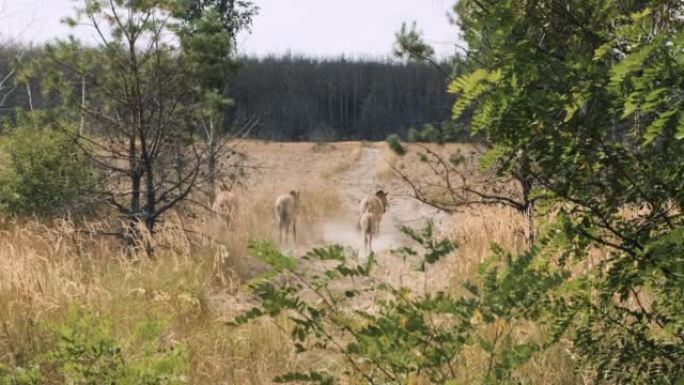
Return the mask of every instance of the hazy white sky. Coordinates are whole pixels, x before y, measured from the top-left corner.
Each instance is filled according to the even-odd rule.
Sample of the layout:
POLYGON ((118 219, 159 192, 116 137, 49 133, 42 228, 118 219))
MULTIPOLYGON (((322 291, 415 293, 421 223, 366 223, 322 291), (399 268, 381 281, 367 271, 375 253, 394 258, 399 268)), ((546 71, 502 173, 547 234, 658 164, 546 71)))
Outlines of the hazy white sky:
MULTIPOLYGON (((362 55, 378 57, 390 55, 395 33, 404 21, 417 21, 427 41, 433 45, 440 56, 450 54, 452 50, 450 43, 456 42, 458 35, 457 29, 449 23, 446 15, 456 0, 255 0, 261 11, 254 23, 252 33, 240 36, 239 41, 243 53, 262 55, 272 53, 280 54, 288 52, 315 56, 362 55)), ((60 19, 73 14, 74 0, 0 0, 0 39, 11 39, 25 41, 44 42, 58 36, 68 36, 70 29, 60 24, 60 19)), ((75 34, 87 41, 95 32, 82 28, 75 34)))

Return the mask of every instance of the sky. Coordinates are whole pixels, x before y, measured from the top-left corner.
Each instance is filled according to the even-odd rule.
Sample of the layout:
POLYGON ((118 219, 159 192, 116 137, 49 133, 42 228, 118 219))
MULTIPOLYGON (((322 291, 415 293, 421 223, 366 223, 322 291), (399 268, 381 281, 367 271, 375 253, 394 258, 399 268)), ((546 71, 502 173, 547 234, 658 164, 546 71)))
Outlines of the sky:
MULTIPOLYGON (((251 34, 242 34, 238 40, 242 54, 260 55, 292 53, 318 57, 338 56, 379 58, 391 55, 395 34, 403 22, 416 21, 425 38, 435 49, 439 57, 443 57, 452 53, 452 44, 458 41, 458 29, 450 24, 447 15, 456 0, 255 0, 261 11, 254 21, 251 34)), ((74 0, 0 0, 0 39, 41 43, 73 33, 82 40, 94 39, 94 31, 87 28, 80 28, 74 32, 59 22, 62 18, 73 15, 74 0)))

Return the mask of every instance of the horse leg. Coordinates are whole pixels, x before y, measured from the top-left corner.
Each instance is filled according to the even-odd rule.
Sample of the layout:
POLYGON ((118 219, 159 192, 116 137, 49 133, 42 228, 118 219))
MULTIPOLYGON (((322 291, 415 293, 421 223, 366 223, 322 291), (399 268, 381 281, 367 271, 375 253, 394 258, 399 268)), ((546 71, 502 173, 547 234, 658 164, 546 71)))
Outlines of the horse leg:
POLYGON ((373 234, 371 233, 369 233, 369 239, 368 241, 370 253, 368 254, 373 254, 373 249, 372 245, 373 239, 373 234))
POLYGON ((373 253, 372 244, 372 238, 373 236, 372 231, 372 227, 365 235, 365 251, 366 255, 370 255, 373 253))

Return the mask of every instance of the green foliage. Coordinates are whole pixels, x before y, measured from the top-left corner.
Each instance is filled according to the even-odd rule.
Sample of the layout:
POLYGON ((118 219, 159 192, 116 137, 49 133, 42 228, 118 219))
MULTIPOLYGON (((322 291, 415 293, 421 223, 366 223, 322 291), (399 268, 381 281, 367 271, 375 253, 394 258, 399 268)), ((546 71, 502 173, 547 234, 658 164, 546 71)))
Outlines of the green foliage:
POLYGON ((269 271, 259 275, 251 280, 250 283, 258 282, 272 278, 281 273, 294 270, 295 266, 295 262, 292 257, 281 253, 277 247, 271 241, 261 241, 253 240, 249 242, 248 249, 251 255, 259 259, 263 262, 269 265, 272 269, 269 271))
POLYGON ((433 142, 442 143, 444 142, 444 138, 441 131, 431 124, 424 124, 421 130, 410 129, 408 133, 408 140, 414 142, 433 142))
POLYGON ((224 35, 228 36, 234 40, 239 32, 250 29, 253 18, 259 13, 259 8, 255 5, 253 1, 247 0, 175 0, 174 15, 178 18, 192 23, 203 18, 207 13, 214 13, 220 25, 224 35))
POLYGON ((455 120, 460 118, 467 108, 481 96, 494 87, 501 76, 501 72, 497 71, 488 72, 480 68, 471 72, 460 76, 451 82, 448 88, 448 93, 458 94, 458 98, 452 109, 452 114, 455 120))
MULTIPOLYGON (((343 359, 351 376, 359 376, 369 383, 403 384, 417 374, 433 383, 450 383, 461 379, 455 362, 466 347, 479 347, 492 363, 488 371, 481 376, 483 383, 516 383, 516 370, 541 349, 542 341, 514 337, 516 317, 527 319, 540 318, 541 310, 558 302, 553 293, 559 289, 565 276, 562 271, 555 271, 547 265, 536 265, 537 250, 518 258, 497 250, 482 268, 482 283, 466 283, 467 296, 453 296, 446 293, 418 294, 405 287, 395 287, 372 275, 374 259, 358 264, 339 245, 313 250, 303 257, 306 267, 298 267, 292 272, 297 280, 277 284, 263 281, 252 288, 259 301, 259 306, 236 318, 234 325, 244 323, 263 316, 275 317, 286 313, 293 324, 290 336, 297 352, 331 352, 343 359), (380 299, 373 311, 353 304, 363 293, 380 299), (493 339, 479 334, 482 327, 495 328, 496 335, 493 339), (483 326, 472 320, 478 317, 482 318, 483 326), (527 309, 522 312, 518 310, 521 304, 527 309)), ((421 270, 453 251, 456 245, 447 240, 435 240, 431 225, 421 230, 403 229, 424 252, 420 253, 410 248, 403 248, 403 254, 421 270)), ((310 372, 295 372, 277 378, 277 382, 307 382, 327 384, 343 381, 313 364, 310 372)))
POLYGON ((158 340, 161 331, 156 321, 147 321, 132 335, 142 339, 138 352, 134 355, 125 355, 119 342, 114 339, 107 323, 96 319, 91 315, 75 312, 59 330, 57 348, 47 356, 51 365, 57 365, 57 370, 64 378, 67 383, 91 384, 104 383, 129 384, 187 384, 188 357, 183 348, 159 351, 158 340), (146 333, 150 328, 155 332, 150 334, 146 333))
MULTIPOLYGON (((412 128, 408 130, 406 138, 408 142, 419 143, 434 143, 443 144, 449 142, 466 142, 470 139, 467 128, 462 124, 454 121, 448 121, 438 125, 428 124, 424 124, 420 129, 412 128)), ((386 139, 386 141, 393 152, 402 157, 408 153, 408 148, 402 145, 400 136, 396 134, 391 134, 386 139)))
POLYGON ((53 328, 54 341, 49 350, 34 358, 31 368, 11 368, 0 365, 0 384, 15 385, 41 384, 48 380, 71 384, 109 384, 132 385, 154 384, 179 385, 188 383, 189 357, 186 350, 179 346, 168 349, 159 347, 159 340, 163 330, 158 320, 148 320, 132 332, 128 342, 135 342, 136 350, 128 353, 125 349, 126 341, 114 337, 110 322, 98 318, 92 314, 75 309, 70 312, 65 324, 53 328))
POLYGON ((202 106, 200 117, 213 117, 232 105, 232 101, 225 96, 226 88, 230 77, 237 67, 234 56, 236 50, 234 36, 225 30, 224 20, 218 10, 210 8, 187 20, 180 29, 179 34, 182 51, 182 61, 189 75, 196 80, 193 90, 197 99, 202 106))
POLYGON ((42 384, 42 378, 40 370, 38 367, 24 368, 11 368, 0 363, 0 385, 37 385, 42 384))
POLYGON ((331 385, 335 384, 334 378, 325 374, 322 374, 318 372, 312 371, 308 373, 291 373, 281 376, 276 377, 274 380, 275 383, 288 383, 293 382, 316 383, 322 385, 331 385))
POLYGON ((73 211, 82 211, 88 207, 88 198, 95 181, 94 173, 80 149, 68 134, 48 128, 35 128, 30 124, 23 124, 12 131, 3 147, 3 151, 8 155, 7 164, 0 174, 0 208, 7 213, 23 215, 37 215, 42 216, 62 214, 73 211))
MULTIPOLYGON (((551 344, 562 336, 571 340, 582 367, 592 373, 597 383, 641 384, 671 384, 684 377, 684 339, 681 300, 682 275, 678 273, 683 260, 677 242, 684 220, 680 214, 684 200, 681 178, 684 149, 683 107, 684 39, 681 4, 652 1, 602 1, 568 2, 542 1, 526 4, 513 1, 493 2, 474 0, 461 0, 455 8, 471 54, 466 60, 471 71, 453 81, 449 91, 459 94, 453 112, 456 118, 466 111, 474 111, 472 129, 493 144, 486 165, 505 159, 503 170, 512 174, 526 169, 529 181, 550 201, 538 203, 561 210, 551 234, 539 241, 533 250, 519 258, 532 266, 556 263, 564 269, 574 269, 575 275, 537 277, 536 281, 558 287, 549 291, 512 282, 501 287, 514 300, 520 287, 534 299, 536 291, 550 296, 547 302, 529 301, 521 295, 509 316, 514 320, 528 317, 553 325, 551 344), (601 262, 585 267, 590 255, 602 250, 601 262)), ((482 278, 489 291, 504 283, 491 272, 482 278)), ((501 300, 496 296, 486 300, 495 303, 501 300)))
MULTIPOLYGON (((401 228, 401 232, 408 236, 412 240, 426 251, 424 255, 420 260, 418 271, 425 271, 426 265, 432 265, 451 253, 456 249, 456 245, 452 241, 444 239, 437 241, 434 238, 434 223, 430 221, 421 231, 417 231, 409 227, 405 226, 401 228)), ((409 247, 403 247, 398 251, 406 257, 414 256, 418 254, 409 247)))
POLYGON ((425 59, 434 57, 434 49, 423 40, 421 33, 417 28, 415 21, 409 29, 406 23, 403 23, 400 30, 396 35, 396 39, 394 51, 395 56, 402 58, 425 60, 425 59))
POLYGON ((405 147, 401 144, 401 141, 400 137, 396 134, 391 134, 386 140, 387 143, 392 151, 398 155, 401 156, 405 155, 407 151, 405 147))

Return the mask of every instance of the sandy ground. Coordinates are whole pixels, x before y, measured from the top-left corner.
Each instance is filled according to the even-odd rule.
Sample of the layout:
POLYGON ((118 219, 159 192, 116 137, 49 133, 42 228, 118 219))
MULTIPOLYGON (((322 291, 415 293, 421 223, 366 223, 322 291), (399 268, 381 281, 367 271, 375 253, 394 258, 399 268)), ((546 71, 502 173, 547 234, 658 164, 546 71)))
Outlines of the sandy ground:
MULTIPOLYGON (((260 189, 285 192, 295 185, 304 190, 312 185, 321 183, 320 174, 329 173, 330 164, 344 164, 352 157, 356 158, 343 171, 334 173, 325 179, 325 185, 336 190, 340 203, 339 214, 310 225, 318 228, 320 236, 306 239, 294 248, 286 244, 280 247, 284 252, 297 256, 302 255, 314 247, 337 244, 357 250, 361 261, 366 257, 362 236, 358 229, 359 207, 362 197, 381 189, 390 193, 390 209, 382 219, 379 236, 372 242, 378 264, 372 276, 379 281, 408 287, 417 293, 437 291, 448 282, 446 270, 433 265, 425 274, 414 269, 418 261, 404 260, 395 250, 403 246, 414 246, 400 230, 401 225, 417 228, 425 225, 429 219, 434 221, 438 229, 450 219, 447 215, 410 197, 410 189, 398 178, 378 178, 377 173, 387 162, 384 146, 378 143, 364 144, 359 155, 358 143, 335 143, 335 150, 321 153, 311 150, 311 144, 288 144, 284 146, 279 144, 259 145, 247 149, 261 173, 255 174, 251 179, 252 189, 258 185, 260 189)), ((236 295, 218 295, 212 302, 219 307, 224 316, 254 306, 244 292, 236 295)), ((357 300, 353 307, 373 308, 374 298, 366 297, 357 300)))
MULTIPOLYGON (((388 191, 390 195, 390 208, 383 218, 380 227, 380 235, 372 241, 378 264, 372 276, 379 281, 408 287, 418 293, 435 291, 447 280, 435 279, 435 269, 426 273, 417 272, 415 268, 418 261, 406 260, 395 251, 402 246, 417 247, 399 230, 403 226, 420 228, 426 224, 428 220, 432 220, 438 229, 449 220, 447 215, 411 197, 409 188, 399 178, 392 178, 380 182, 376 175, 376 170, 381 169, 387 161, 384 151, 375 147, 364 147, 362 155, 357 165, 337 178, 336 184, 343 193, 344 203, 353 215, 353 231, 344 223, 326 223, 326 242, 353 246, 360 251, 361 259, 365 258, 361 235, 355 230, 359 214, 359 203, 364 196, 380 189, 388 191)), ((367 303, 362 307, 373 306, 367 303)))
POLYGON ((379 181, 375 174, 381 163, 386 162, 381 149, 370 147, 364 147, 361 157, 354 167, 334 178, 334 184, 339 191, 343 201, 345 212, 350 213, 345 219, 323 223, 325 243, 335 243, 352 247, 359 250, 363 249, 363 241, 357 229, 357 222, 359 215, 359 205, 364 196, 371 194, 380 189, 389 192, 390 209, 383 217, 380 228, 380 234, 373 242, 374 252, 382 254, 405 245, 408 240, 400 231, 401 226, 419 227, 424 226, 429 219, 439 222, 446 220, 446 216, 434 209, 410 197, 408 188, 398 180, 394 179, 383 182, 379 181))

